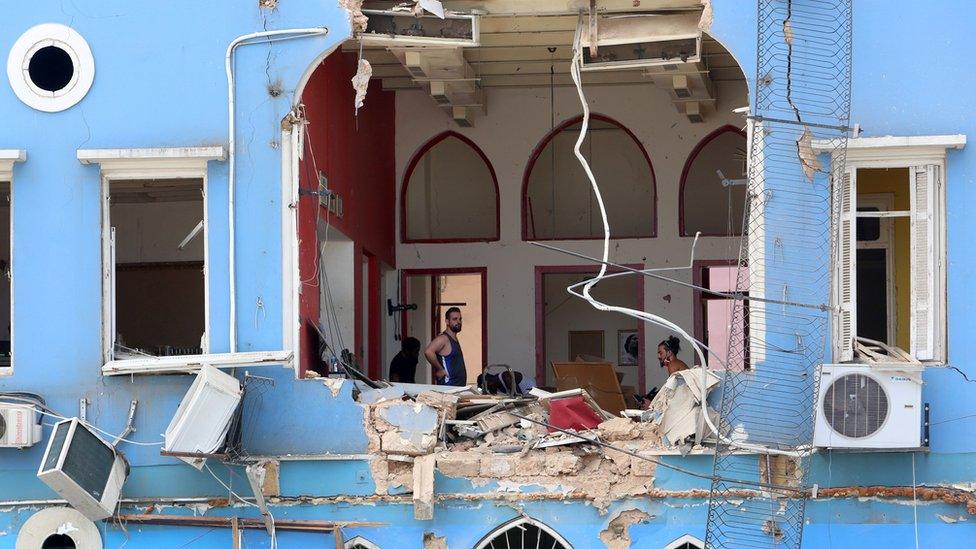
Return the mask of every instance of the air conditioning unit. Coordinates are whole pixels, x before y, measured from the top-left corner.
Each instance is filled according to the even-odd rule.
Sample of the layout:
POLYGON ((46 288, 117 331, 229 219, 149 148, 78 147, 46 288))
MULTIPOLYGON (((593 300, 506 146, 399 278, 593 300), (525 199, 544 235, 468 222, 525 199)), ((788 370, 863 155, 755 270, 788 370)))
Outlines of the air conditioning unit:
POLYGON ((31 446, 42 439, 42 426, 38 421, 36 410, 31 405, 8 404, 0 404, 0 448, 23 448, 31 446))
POLYGON ((128 465, 123 456, 112 446, 104 441, 88 427, 75 418, 56 423, 36 476, 54 490, 73 507, 93 521, 107 518, 113 514, 123 484, 128 474, 128 465))
POLYGON ((479 23, 479 15, 462 15, 449 13, 443 18, 432 15, 417 16, 408 11, 376 10, 365 9, 361 11, 368 17, 366 30, 355 37, 363 43, 387 46, 446 46, 475 47, 480 44, 479 23))
MULTIPOLYGON (((203 365, 180 404, 164 435, 164 450, 173 452, 196 453, 212 453, 221 448, 225 440, 232 420, 242 399, 242 388, 238 379, 210 365, 203 365)), ((182 457, 178 458, 201 470, 207 460, 203 458, 182 457)))
POLYGON ((823 365, 817 407, 814 446, 828 448, 877 449, 919 448, 922 438, 921 367, 883 368, 864 365, 823 365))
POLYGON ((596 24, 592 28, 588 19, 584 17, 580 22, 580 44, 583 48, 581 71, 637 69, 660 66, 675 68, 677 63, 694 63, 701 60, 701 32, 698 28, 699 14, 691 13, 668 15, 638 14, 620 14, 597 16, 596 24), (595 56, 591 50, 593 44, 597 49, 595 56), (596 29, 595 37, 591 36, 592 29, 596 29))

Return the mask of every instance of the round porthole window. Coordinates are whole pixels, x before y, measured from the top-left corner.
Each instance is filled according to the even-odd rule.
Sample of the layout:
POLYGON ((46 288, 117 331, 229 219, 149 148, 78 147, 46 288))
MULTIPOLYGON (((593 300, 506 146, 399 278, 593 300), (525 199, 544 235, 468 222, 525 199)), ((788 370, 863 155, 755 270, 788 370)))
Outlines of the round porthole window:
POLYGON ((65 110, 81 101, 90 89, 94 79, 94 60, 89 46, 81 35, 69 27, 59 24, 48 23, 29 28, 16 42, 8 55, 7 74, 9 83, 20 100, 32 108, 46 112, 57 112, 65 110))

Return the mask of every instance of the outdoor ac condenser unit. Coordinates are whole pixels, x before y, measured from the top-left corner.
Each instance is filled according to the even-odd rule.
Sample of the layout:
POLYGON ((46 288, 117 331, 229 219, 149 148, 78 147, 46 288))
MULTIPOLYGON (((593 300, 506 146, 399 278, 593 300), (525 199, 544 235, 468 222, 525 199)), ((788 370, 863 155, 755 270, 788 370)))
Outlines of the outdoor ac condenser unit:
POLYGON ((860 365, 823 365, 817 409, 814 443, 818 447, 830 448, 875 449, 918 448, 921 444, 921 421, 922 415, 921 388, 921 367, 894 368, 860 365))
POLYGON ((31 405, 7 404, 0 404, 0 448, 23 448, 31 446, 42 439, 42 426, 37 420, 37 413, 31 405))
POLYGON ((74 508, 93 521, 107 518, 113 514, 123 484, 128 474, 128 463, 114 447, 104 441, 76 418, 56 423, 37 474, 38 478, 54 490, 74 508))
POLYGON ((580 44, 584 48, 581 70, 587 71, 606 70, 637 69, 660 66, 674 66, 681 63, 693 63, 701 60, 701 32, 698 28, 699 18, 698 14, 653 15, 648 14, 616 14, 597 17, 595 37, 591 35, 592 30, 587 18, 581 19, 580 44), (590 50, 594 44, 598 48, 595 56, 590 50))
MULTIPOLYGON (((164 435, 164 450, 174 452, 199 453, 213 453, 222 446, 228 432, 231 421, 242 399, 241 385, 237 378, 225 373, 210 365, 203 365, 180 404, 164 435)), ((181 457, 181 459, 199 469, 204 468, 205 458, 181 457)))
POLYGON ((368 19, 366 30, 355 37, 363 43, 369 45, 398 46, 470 47, 478 46, 480 42, 478 15, 464 15, 449 13, 443 18, 432 15, 415 16, 412 12, 385 10, 372 10, 366 9, 362 12, 368 19))

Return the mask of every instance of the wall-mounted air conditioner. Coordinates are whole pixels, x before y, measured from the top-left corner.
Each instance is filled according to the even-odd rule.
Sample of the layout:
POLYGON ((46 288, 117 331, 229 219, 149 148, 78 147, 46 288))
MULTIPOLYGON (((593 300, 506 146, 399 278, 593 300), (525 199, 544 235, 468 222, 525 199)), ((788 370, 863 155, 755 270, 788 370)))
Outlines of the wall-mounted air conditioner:
POLYGON ((588 17, 580 20, 580 43, 583 48, 582 71, 634 69, 701 61, 701 32, 698 28, 700 16, 696 13, 668 15, 638 14, 620 14, 597 16, 595 41, 592 35, 588 17), (589 47, 595 43, 597 50, 595 56, 589 47))
POLYGON ((107 518, 113 514, 123 484, 128 474, 128 465, 122 455, 76 418, 56 423, 37 474, 38 478, 53 489, 73 507, 93 521, 107 518))
MULTIPOLYGON (((192 453, 213 453, 223 445, 232 419, 242 399, 242 388, 238 379, 210 365, 203 365, 183 399, 165 432, 163 449, 166 451, 192 453)), ((179 458, 199 469, 203 468, 206 460, 202 458, 182 457, 179 458)))
POLYGON ((922 437, 921 367, 908 365, 899 369, 862 365, 824 365, 822 369, 817 410, 814 442, 816 447, 833 448, 881 449, 906 449, 921 447, 922 437))
POLYGON ((31 446, 42 439, 42 425, 38 422, 37 411, 31 405, 7 404, 0 404, 0 448, 23 448, 31 446))
POLYGON ((474 47, 480 45, 479 16, 471 15, 445 14, 444 18, 431 15, 416 16, 412 12, 367 9, 362 11, 368 18, 366 30, 355 37, 363 43, 390 46, 430 46, 453 47, 474 47))

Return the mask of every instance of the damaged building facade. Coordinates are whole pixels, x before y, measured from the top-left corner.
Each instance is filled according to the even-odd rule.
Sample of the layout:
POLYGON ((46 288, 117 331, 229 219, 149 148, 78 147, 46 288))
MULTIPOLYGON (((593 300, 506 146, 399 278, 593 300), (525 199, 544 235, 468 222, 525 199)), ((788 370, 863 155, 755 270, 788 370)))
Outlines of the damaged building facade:
POLYGON ((394 2, 222 1, 186 8, 83 1, 9 9, 0 32, 7 82, 0 86, 0 282, 0 317, 6 317, 7 335, 0 342, 0 547, 302 547, 326 544, 349 548, 646 547, 790 547, 803 546, 965 546, 976 522, 970 319, 968 186, 976 169, 970 146, 973 77, 948 61, 969 51, 967 3, 858 3, 805 0, 760 0, 759 5, 730 0, 424 1, 395 9, 394 2), (468 388, 435 386, 422 354, 414 383, 389 383, 389 365, 407 336, 426 344, 441 331, 448 307, 461 308, 468 388), (780 89, 799 117, 809 97, 839 97, 851 110, 839 142, 813 121, 800 126, 785 158, 755 146, 784 123, 761 110, 780 89), (608 218, 610 272, 651 271, 603 279, 591 289, 595 301, 668 319, 676 329, 595 307, 565 291, 597 275, 605 240, 600 205, 574 148, 586 123, 580 154, 592 170, 608 218), (761 437, 788 410, 817 427, 802 450, 775 448, 761 437), (809 219, 780 215, 778 198, 822 197, 823 239, 795 243, 809 219), (677 358, 693 368, 670 376, 658 362, 658 343, 683 332, 708 345, 705 366, 683 335, 677 358), (780 370, 772 349, 810 364, 799 396, 768 390, 780 370), (521 373, 524 395, 485 395, 472 385, 484 373, 521 373), (784 189, 756 189, 755 180, 781 161, 801 174, 784 189), (813 312, 800 329, 764 320, 800 304, 813 312), (830 273, 794 267, 805 250, 820 251, 830 273), (785 485, 790 496, 757 516, 752 512, 785 485), (766 61, 804 67, 784 82, 766 61), (748 476, 723 487, 720 476, 734 470, 748 476), (657 392, 645 411, 633 397, 657 392), (576 87, 570 66, 583 67, 576 87))

